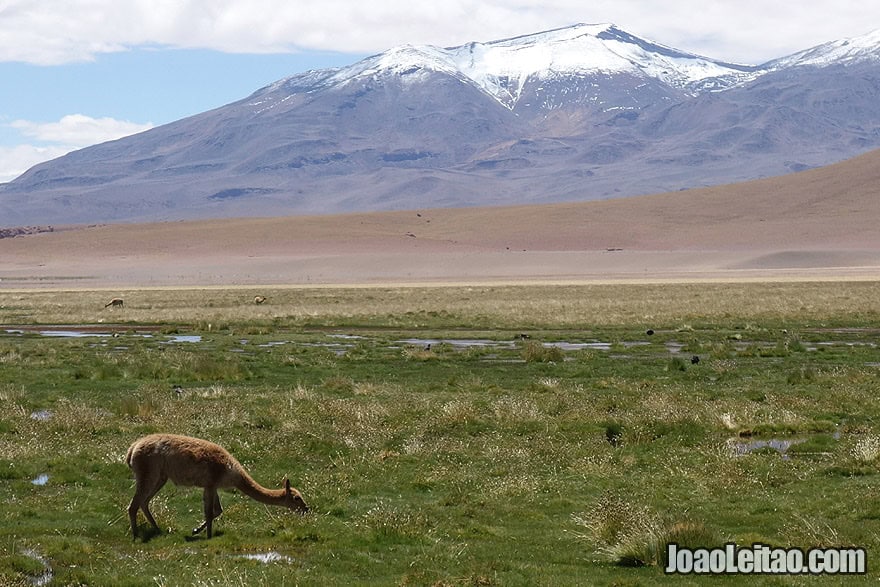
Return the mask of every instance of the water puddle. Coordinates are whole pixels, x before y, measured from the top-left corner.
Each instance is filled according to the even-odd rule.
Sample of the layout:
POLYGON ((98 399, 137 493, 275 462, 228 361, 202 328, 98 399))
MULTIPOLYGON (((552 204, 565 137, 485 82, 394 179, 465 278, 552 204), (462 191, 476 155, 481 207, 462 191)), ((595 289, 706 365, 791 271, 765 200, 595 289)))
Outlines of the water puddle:
POLYGON ((110 336, 110 332, 88 332, 73 330, 41 330, 37 332, 42 336, 58 338, 76 338, 99 337, 106 337, 110 336))
POLYGON ((458 349, 477 348, 493 348, 512 349, 516 348, 516 344, 513 342, 500 341, 484 339, 432 339, 411 338, 395 341, 396 343, 428 347, 433 345, 446 344, 458 349))
POLYGON ((266 553, 257 553, 241 555, 241 557, 250 560, 255 560, 266 564, 278 562, 293 563, 294 559, 286 555, 283 555, 276 552, 268 552, 266 553))
MULTIPOLYGON (((108 330, 104 327, 97 328, 85 327, 81 329, 51 328, 46 328, 26 327, 28 328, 10 329, 4 329, 3 332, 8 335, 21 336, 30 333, 50 338, 112 338, 119 337, 126 328, 121 326, 119 330, 108 330)), ((127 335, 145 338, 152 338, 153 334, 141 332, 133 332, 128 331, 127 335)))
POLYGON ((763 449, 772 449, 779 453, 784 460, 789 460, 788 450, 794 445, 806 442, 807 438, 770 438, 772 439, 760 440, 756 439, 752 440, 731 440, 727 442, 733 451, 735 456, 742 456, 763 449))
POLYGON ((336 356, 340 357, 344 356, 353 345, 342 345, 331 343, 317 343, 311 346, 313 346, 326 348, 335 354, 336 356))
POLYGON ((168 340, 163 342, 163 344, 186 343, 198 343, 202 342, 202 335, 173 335, 169 336, 168 340))
POLYGON ((808 351, 816 351, 820 347, 828 348, 833 347, 848 347, 852 348, 857 347, 876 348, 876 344, 872 342, 852 341, 821 341, 813 344, 813 345, 806 347, 808 351))
POLYGON ((31 481, 32 484, 38 486, 44 486, 48 483, 49 479, 49 474, 41 474, 31 481))
MULTIPOLYGON (((820 438, 823 434, 815 434, 817 435, 782 438, 754 439, 731 439, 727 441, 735 456, 741 456, 755 452, 764 449, 769 449, 775 451, 780 454, 783 460, 790 460, 789 450, 794 446, 802 444, 808 441, 820 438)), ((797 456, 817 455, 826 454, 820 447, 818 451, 812 452, 797 451, 797 456)), ((841 437, 841 433, 838 429, 827 435, 835 441, 839 441, 841 437)))
POLYGON ((35 551, 30 549, 24 549, 21 554, 37 561, 42 565, 44 570, 40 575, 34 576, 29 576, 27 580, 29 584, 37 586, 43 586, 48 584, 54 579, 54 573, 46 558, 42 556, 35 551))
POLYGON ((595 350, 609 351, 611 348, 611 343, 601 342, 575 343, 562 341, 558 342, 541 343, 545 348, 558 348, 564 351, 595 350))

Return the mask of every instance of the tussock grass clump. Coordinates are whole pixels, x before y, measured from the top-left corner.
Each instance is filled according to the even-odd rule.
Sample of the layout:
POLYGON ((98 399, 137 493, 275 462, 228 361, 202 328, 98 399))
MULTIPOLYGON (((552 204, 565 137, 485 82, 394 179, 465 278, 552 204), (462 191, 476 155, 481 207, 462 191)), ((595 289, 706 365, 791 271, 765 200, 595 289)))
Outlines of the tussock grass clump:
POLYGON ((623 441, 624 426, 620 422, 614 421, 610 421, 603 424, 605 440, 612 446, 619 446, 623 441))
POLYGON ((528 363, 538 362, 541 363, 557 363, 564 360, 564 352, 559 347, 553 346, 546 346, 537 341, 527 341, 523 347, 521 354, 523 359, 528 363))
POLYGON ((429 347, 422 347, 410 345, 403 348, 402 353, 405 359, 416 361, 422 361, 435 360, 441 357, 440 355, 429 347))
POLYGON ((817 377, 817 373, 815 369, 810 366, 801 367, 790 372, 785 381, 790 385, 799 385, 816 382, 817 377))
POLYGON ((356 386, 355 382, 349 377, 341 375, 334 375, 325 379, 322 383, 323 390, 330 393, 347 395, 355 393, 356 386))
POLYGON ((653 512, 646 506, 637 505, 617 495, 606 493, 589 512, 573 516, 574 522, 588 531, 583 538, 596 544, 599 550, 617 565, 634 567, 645 566, 657 566, 665 568, 667 563, 666 552, 668 544, 674 543, 687 548, 710 548, 724 544, 717 533, 701 522, 689 520, 665 520, 653 512))
POLYGON ((686 362, 680 357, 674 357, 667 362, 666 371, 671 372, 683 372, 687 370, 686 362))
POLYGON ((494 402, 493 411, 496 420, 503 423, 516 423, 534 421, 541 419, 542 415, 537 405, 532 401, 528 399, 505 397, 494 402))
POLYGON ((415 511, 408 507, 400 507, 394 506, 384 501, 380 501, 377 505, 370 508, 354 522, 356 527, 365 529, 370 532, 376 537, 384 541, 393 541, 407 539, 426 539, 431 532, 431 525, 428 518, 423 512, 415 511))
POLYGON ((851 448, 851 455, 859 463, 874 463, 880 455, 880 436, 870 434, 859 438, 851 448))

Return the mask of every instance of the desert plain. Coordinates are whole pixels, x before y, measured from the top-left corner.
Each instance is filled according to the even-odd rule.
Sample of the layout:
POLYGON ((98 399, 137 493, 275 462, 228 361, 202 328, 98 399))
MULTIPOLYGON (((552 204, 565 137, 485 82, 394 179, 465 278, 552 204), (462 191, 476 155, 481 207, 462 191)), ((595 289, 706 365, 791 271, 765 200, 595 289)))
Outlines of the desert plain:
POLYGON ((526 206, 412 210, 321 216, 229 218, 195 221, 57 227, 51 232, 0 239, 0 288, 83 287, 87 288, 197 286, 425 283, 732 280, 875 279, 880 277, 880 152, 873 152, 835 165, 757 181, 639 197, 590 202, 526 206))

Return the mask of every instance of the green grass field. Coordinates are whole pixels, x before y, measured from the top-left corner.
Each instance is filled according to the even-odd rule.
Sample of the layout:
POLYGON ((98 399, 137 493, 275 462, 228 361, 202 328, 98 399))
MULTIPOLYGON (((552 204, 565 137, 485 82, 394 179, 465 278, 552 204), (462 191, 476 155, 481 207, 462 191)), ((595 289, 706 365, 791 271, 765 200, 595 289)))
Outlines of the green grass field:
MULTIPOLYGON (((173 290, 0 292, 0 562, 0 585, 627 585, 686 584, 697 579, 663 575, 662 548, 668 540, 694 546, 767 544, 782 547, 865 547, 870 581, 880 577, 875 553, 880 552, 880 283, 818 283, 173 290), (189 534, 202 519, 201 491, 168 484, 151 503, 163 533, 151 534, 141 516, 142 539, 132 540, 125 511, 133 492, 133 479, 123 460, 127 447, 141 435, 162 431, 205 437, 228 448, 262 485, 276 489, 287 474, 313 510, 305 517, 257 503, 238 493, 221 493, 224 509, 211 540, 189 534), (126 298, 124 309, 102 307, 116 295, 126 298), (269 298, 262 306, 251 303, 257 292, 269 298)), ((850 583, 858 577, 736 577, 718 580, 740 584, 850 583)))

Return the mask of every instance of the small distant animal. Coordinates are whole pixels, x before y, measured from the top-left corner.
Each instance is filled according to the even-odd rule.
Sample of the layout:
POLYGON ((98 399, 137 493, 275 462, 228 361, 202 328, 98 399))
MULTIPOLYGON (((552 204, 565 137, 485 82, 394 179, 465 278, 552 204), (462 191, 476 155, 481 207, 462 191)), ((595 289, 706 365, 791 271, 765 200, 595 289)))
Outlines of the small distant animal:
POLYGON ((299 491, 291 486, 289 480, 285 476, 282 489, 272 490, 264 488, 251 478, 239 462, 224 448, 210 441, 186 436, 160 433, 145 436, 135 441, 127 451, 126 462, 133 472, 135 479, 135 494, 130 503, 128 510, 133 538, 137 539, 137 513, 140 508, 148 522, 158 531, 158 526, 149 508, 149 502, 170 478, 176 485, 203 487, 204 522, 193 530, 193 535, 207 529, 207 537, 212 538, 213 521, 223 512, 217 491, 221 488, 236 488, 246 495, 264 504, 287 507, 302 514, 308 513, 309 509, 299 491))
POLYGON ((693 355, 691 359, 691 363, 695 365, 700 363, 700 357, 697 355, 693 355))
POLYGON ((118 307, 122 308, 124 306, 124 302, 122 298, 113 298, 104 306, 105 308, 110 307, 118 307))
POLYGON ((263 304, 267 299, 266 297, 259 295, 258 295, 254 297, 254 303, 257 304, 263 304))

